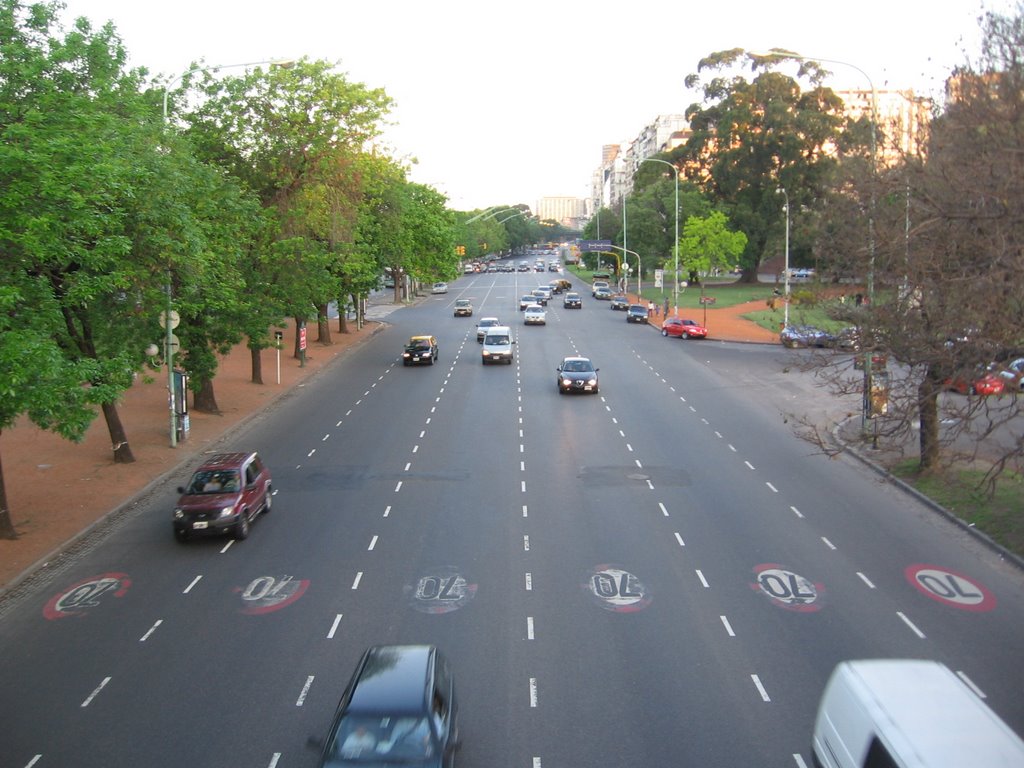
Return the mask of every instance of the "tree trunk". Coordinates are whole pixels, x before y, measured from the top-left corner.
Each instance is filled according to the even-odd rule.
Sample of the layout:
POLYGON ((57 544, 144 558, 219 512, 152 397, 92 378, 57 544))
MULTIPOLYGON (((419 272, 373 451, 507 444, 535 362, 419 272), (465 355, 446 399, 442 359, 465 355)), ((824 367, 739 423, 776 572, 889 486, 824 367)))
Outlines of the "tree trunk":
POLYGON ((302 350, 300 347, 302 330, 304 327, 305 320, 295 317, 295 328, 294 343, 293 358, 302 360, 302 350))
MULTIPOLYGON (((330 327, 328 317, 328 308, 326 304, 317 306, 317 319, 318 343, 322 345, 327 346, 332 344, 330 327)), ((343 308, 339 307, 339 313, 343 312, 343 308)))
POLYGON ((939 422, 937 401, 941 383, 933 380, 934 375, 930 370, 924 377, 918 388, 918 407, 920 426, 919 448, 920 458, 920 471, 924 473, 931 472, 939 466, 940 455, 939 432, 939 422))
POLYGON ((3 478, 2 463, 0 463, 0 539, 4 539, 13 540, 18 538, 17 533, 14 527, 7 501, 6 492, 3 478))
POLYGON ((215 398, 213 380, 210 379, 201 381, 199 389, 194 394, 194 399, 193 408, 197 411, 217 415, 221 414, 215 398))
POLYGON ((114 463, 134 463, 135 458, 130 448, 116 405, 112 403, 104 403, 101 407, 104 415, 113 449, 114 463))
POLYGON ((339 310, 338 327, 338 333, 347 333, 347 317, 346 306, 343 300, 339 298, 338 303, 339 310))
POLYGON ((254 346, 250 346, 251 364, 251 383, 263 385, 262 368, 262 362, 261 349, 254 346))

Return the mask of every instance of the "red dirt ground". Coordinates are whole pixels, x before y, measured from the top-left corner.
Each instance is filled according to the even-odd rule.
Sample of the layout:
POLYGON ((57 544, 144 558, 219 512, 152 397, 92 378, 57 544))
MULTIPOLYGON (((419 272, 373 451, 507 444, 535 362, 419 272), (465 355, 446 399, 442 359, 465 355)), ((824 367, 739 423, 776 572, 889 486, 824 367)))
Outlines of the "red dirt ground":
MULTIPOLYGON (((95 419, 82 443, 73 443, 35 427, 24 418, 0 435, 0 452, 9 506, 18 536, 17 540, 0 540, 0 592, 14 585, 27 572, 49 560, 76 536, 144 489, 151 482, 206 449, 232 427, 265 408, 285 392, 331 364, 349 348, 368 339, 381 325, 370 321, 363 329, 342 335, 332 330, 333 346, 311 343, 304 368, 283 349, 281 356, 281 384, 276 383, 276 355, 272 350, 263 352, 264 386, 250 383, 250 353, 242 345, 223 357, 214 383, 215 395, 222 415, 201 414, 192 409, 189 439, 174 449, 170 448, 166 380, 158 373, 153 381, 140 380, 123 396, 118 409, 136 460, 133 464, 114 464, 107 429, 102 417, 95 419)), ((741 318, 741 314, 765 307, 763 301, 706 311, 710 339, 768 343, 777 342, 777 335, 741 318)), ((286 341, 293 337, 291 328, 285 331, 286 341)), ((701 312, 693 312, 693 319, 704 319, 701 312)), ((660 315, 651 324, 660 328, 660 315)))

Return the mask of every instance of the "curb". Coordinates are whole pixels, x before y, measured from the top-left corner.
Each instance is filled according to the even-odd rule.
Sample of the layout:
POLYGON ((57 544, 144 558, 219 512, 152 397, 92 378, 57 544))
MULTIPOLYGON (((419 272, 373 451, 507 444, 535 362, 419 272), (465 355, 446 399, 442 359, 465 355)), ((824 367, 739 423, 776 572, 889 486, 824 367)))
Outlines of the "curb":
POLYGON ((1001 559, 1010 563, 1020 570, 1024 572, 1024 557, 1008 550, 976 527, 960 518, 948 509, 891 473, 851 443, 846 442, 838 435, 843 426, 858 417, 850 417, 831 429, 831 437, 834 445, 855 458, 885 480, 898 488, 970 535, 988 548, 1001 559))

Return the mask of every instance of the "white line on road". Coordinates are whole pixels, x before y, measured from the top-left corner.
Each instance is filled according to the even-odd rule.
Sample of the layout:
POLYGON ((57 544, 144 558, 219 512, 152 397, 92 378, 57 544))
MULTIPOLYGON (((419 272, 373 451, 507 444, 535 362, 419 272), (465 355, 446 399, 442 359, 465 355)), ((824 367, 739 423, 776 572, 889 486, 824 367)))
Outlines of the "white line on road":
POLYGON ((522 516, 525 518, 529 517, 528 516, 528 506, 523 504, 522 509, 522 516))
MULTIPOLYGON (((42 754, 37 754, 26 764, 25 768, 31 768, 42 758, 42 754)), ((537 766, 539 766, 539 758, 534 758, 535 764, 537 766)))
POLYGON ((307 453, 307 458, 311 457, 316 453, 316 449, 314 448, 307 453))
POLYGON ((268 768, 276 768, 277 765, 281 757, 282 753, 273 753, 270 763, 268 764, 268 768))
POLYGON ((751 677, 762 698, 763 701, 767 702, 771 701, 764 687, 756 674, 752 674, 751 677))
POLYGON ((532 591, 532 573, 528 572, 525 575, 525 587, 526 591, 532 591))
POLYGON ((425 436, 425 430, 422 430, 419 436, 420 440, 421 439, 425 436))
POLYGON ((521 481, 521 492, 524 493, 526 492, 526 483, 525 481, 521 481))
POLYGON ((831 550, 835 551, 837 548, 828 538, 823 536, 821 539, 826 546, 831 550))
POLYGON ((326 433, 322 439, 322 443, 323 442, 327 441, 330 437, 330 433, 326 433))
POLYGON ((402 481, 398 481, 398 482, 394 490, 395 493, 399 492, 402 486, 402 481))
POLYGON ((799 518, 803 519, 804 515, 794 506, 789 507, 797 516, 799 518))
POLYGON ((957 671, 956 674, 979 698, 983 699, 987 698, 985 693, 962 671, 957 671))
POLYGON ((619 432, 621 437, 625 438, 625 436, 624 431, 620 429, 619 432))
POLYGON ((642 464, 641 464, 640 460, 636 459, 635 458, 635 463, 638 468, 642 468, 642 464))
POLYGON ((542 768, 541 759, 538 755, 532 758, 532 768, 542 768))
POLYGON ((336 422, 336 427, 340 427, 342 425, 343 421, 342 420, 338 420, 340 421, 336 422))
POLYGON ((877 587, 872 583, 866 575, 861 572, 857 572, 857 575, 869 588, 874 589, 877 587))
POLYGON ((327 639, 332 639, 334 638, 341 621, 343 617, 343 614, 337 614, 327 635, 327 639))
POLYGON ((311 675, 308 676, 295 705, 299 707, 303 706, 305 699, 316 676, 311 675))
POLYGON ((162 620, 157 620, 153 626, 140 638, 139 642, 145 642, 155 631, 162 623, 162 620))
POLYGON ((755 468, 749 461, 745 460, 745 464, 749 469, 754 470, 755 468))
POLYGON ((717 430, 713 432, 717 438, 722 439, 723 437, 723 435, 719 432, 717 430))
POLYGON ((356 575, 352 585, 351 589, 354 590, 358 589, 359 584, 364 573, 360 571, 356 575))
POLYGON ((414 454, 418 452, 418 445, 414 445, 412 451, 414 454))
POLYGON ((407 463, 404 468, 404 471, 407 472, 410 470, 411 466, 411 462, 407 462, 407 463))
POLYGON ((201 579, 203 575, 197 575, 192 581, 183 591, 183 594, 188 594, 192 589, 201 579))
POLYGON ((529 535, 524 535, 523 538, 524 551, 528 551, 530 550, 530 546, 529 535))
POLYGON ((681 533, 675 532, 675 537, 677 541, 681 547, 685 547, 685 544, 683 539, 680 534, 681 533))
POLYGON ((907 616, 901 612, 897 612, 897 614, 906 625, 921 639, 925 639, 926 635, 911 622, 907 616))
POLYGON ((521 471, 525 471, 525 461, 521 461, 520 464, 520 469, 521 471))
POLYGON ((80 706, 84 708, 88 706, 111 680, 110 675, 109 677, 104 678, 97 688, 84 700, 80 706))
POLYGON ((534 629, 534 622, 533 617, 527 617, 527 639, 531 640, 535 640, 534 629))
POLYGON ((650 479, 647 479, 646 481, 648 485, 650 490, 654 490, 654 487, 650 479))
POLYGON ((374 535, 371 540, 368 547, 368 551, 373 551, 378 541, 378 535, 374 535))
POLYGON ((530 708, 536 708, 538 703, 537 680, 531 677, 529 680, 530 696, 530 708))
POLYGON ((696 573, 700 581, 704 588, 709 588, 709 584, 706 579, 701 570, 697 568, 696 573))
POLYGON ((633 447, 630 445, 632 444, 627 443, 626 446, 628 451, 633 452, 633 447))
POLYGON ((668 517, 669 515, 668 511, 663 503, 659 502, 659 507, 661 510, 663 514, 663 516, 668 517))
POLYGON ((391 509, 391 505, 387 505, 384 511, 383 516, 385 518, 389 517, 391 509))
POLYGON ((233 545, 235 539, 228 539, 228 541, 220 551, 220 554, 223 554, 227 552, 229 548, 233 545))
POLYGON ((736 637, 735 633, 731 625, 726 616, 722 615, 720 619, 726 629, 727 633, 730 637, 736 637))
POLYGON ((802 757, 799 753, 794 753, 793 756, 795 762, 798 768, 807 768, 806 764, 802 757))
POLYGON ((772 492, 777 493, 779 492, 775 486, 770 482, 765 481, 767 486, 772 492))
POLYGON ((733 452, 737 452, 737 450, 732 444, 728 444, 728 448, 733 452))

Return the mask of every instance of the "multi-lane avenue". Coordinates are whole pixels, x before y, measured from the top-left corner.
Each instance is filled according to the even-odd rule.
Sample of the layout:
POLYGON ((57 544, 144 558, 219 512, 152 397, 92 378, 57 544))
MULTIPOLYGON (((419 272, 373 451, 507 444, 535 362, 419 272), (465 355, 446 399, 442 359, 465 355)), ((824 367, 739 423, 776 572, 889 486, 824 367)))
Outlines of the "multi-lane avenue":
POLYGON ((87 540, 74 559, 0 612, 0 766, 176 766, 313 766, 318 757, 307 741, 324 733, 355 663, 369 644, 419 642, 439 645, 452 663, 461 710, 459 765, 518 768, 613 765, 809 766, 813 714, 826 679, 838 660, 883 657, 935 658, 949 666, 1019 733, 1024 733, 1024 670, 1018 659, 1024 620, 1024 577, 995 553, 856 461, 823 456, 784 423, 767 384, 795 353, 777 347, 668 339, 593 300, 583 284, 583 310, 565 310, 554 296, 544 326, 525 326, 517 303, 522 293, 554 277, 544 272, 461 276, 442 294, 387 315, 388 327, 229 439, 225 450, 259 450, 274 474, 274 511, 255 522, 249 538, 175 542, 170 519, 181 477, 168 478, 113 530, 87 540), (515 359, 511 366, 482 366, 474 322, 487 314, 513 326, 515 359), (588 355, 601 370, 598 395, 559 395, 554 370, 567 355, 588 355), (440 356, 435 366, 402 367, 402 345, 414 333, 437 336, 440 356), (473 318, 452 316, 458 298, 472 299, 473 318))

